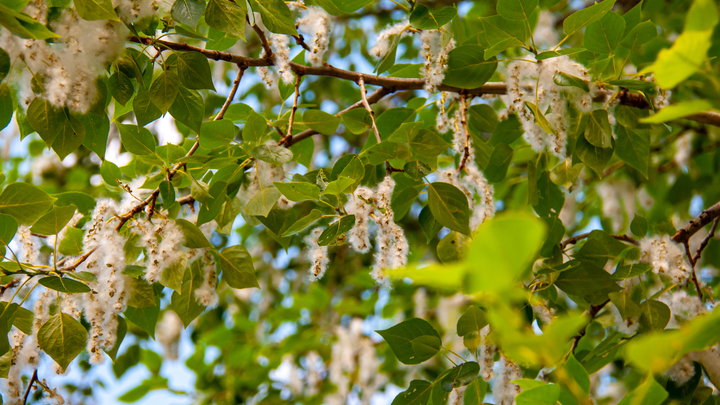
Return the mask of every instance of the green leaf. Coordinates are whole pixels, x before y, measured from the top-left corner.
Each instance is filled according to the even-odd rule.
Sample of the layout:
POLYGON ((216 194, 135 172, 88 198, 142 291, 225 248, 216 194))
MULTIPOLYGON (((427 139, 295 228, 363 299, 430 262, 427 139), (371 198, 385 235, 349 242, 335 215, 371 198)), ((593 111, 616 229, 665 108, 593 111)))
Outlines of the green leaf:
POLYGON ((39 281, 40 284, 46 287, 60 292, 67 293, 81 293, 90 292, 91 290, 86 284, 70 279, 53 276, 49 276, 41 279, 39 281))
MULTIPOLYGON (((603 18, 613 7, 616 0, 605 0, 588 7, 580 10, 568 16, 563 22, 563 27, 565 34, 569 37, 583 28, 603 18)), ((622 29, 620 33, 622 35, 622 29)))
POLYGON ((486 104, 476 104, 478 105, 473 105, 468 108, 468 123, 470 128, 478 132, 493 133, 500 123, 497 114, 491 106, 486 104))
MULTIPOLYGON (((210 121, 202 122, 200 134, 200 143, 203 148, 210 149, 220 148, 228 146, 238 134, 238 129, 231 120, 223 119, 215 121, 210 121)), ((266 149, 268 147, 263 145, 266 149)), ((256 148, 261 148, 260 146, 256 148)))
POLYGON ((76 208, 73 206, 62 206, 64 207, 55 206, 52 210, 43 216, 30 228, 31 232, 43 235, 56 235, 61 231, 74 215, 76 208))
POLYGON ((418 161, 412 161, 405 164, 403 168, 406 175, 414 179, 419 180, 431 173, 432 169, 426 164, 418 161))
MULTIPOLYGON (((202 261, 198 259, 193 262, 186 270, 180 293, 176 291, 172 293, 171 300, 171 306, 178 316, 186 328, 197 317, 204 312, 205 307, 199 303, 196 298, 195 292, 202 284, 204 271, 202 261)), ((153 309, 158 307, 149 307, 153 309)))
POLYGON ((486 17, 479 19, 481 20, 488 44, 495 44, 486 50, 484 54, 486 58, 493 56, 507 49, 514 47, 522 47, 529 36, 529 31, 527 22, 523 21, 517 21, 508 19, 500 15, 494 16, 486 17))
MULTIPOLYGON (((180 122, 188 127, 197 133, 201 133, 201 127, 204 111, 204 106, 203 99, 197 91, 188 89, 184 87, 180 87, 179 91, 173 103, 168 110, 175 120, 180 122)), ((201 136, 201 141, 203 140, 201 136)))
POLYGON ((538 4, 538 0, 499 0, 497 3, 497 13, 503 17, 512 20, 529 20, 530 15, 533 13, 538 4))
POLYGON ((464 193, 452 185, 447 183, 436 182, 428 185, 428 205, 435 219, 442 225, 466 235, 470 235, 469 221, 470 213, 467 198, 464 193))
POLYGON ((481 378, 477 378, 467 386, 469 387, 464 391, 463 400, 463 405, 482 405, 487 392, 488 386, 489 384, 481 378))
POLYGON ((7 214, 15 218, 21 224, 26 225, 30 225, 36 222, 52 205, 56 199, 52 197, 45 192, 30 184, 17 182, 10 184, 0 193, 0 214, 7 214))
POLYGON ((292 160, 293 154, 291 150, 282 146, 274 145, 260 145, 253 148, 251 152, 252 156, 258 159, 274 165, 281 165, 292 160))
POLYGON ((457 325, 457 332, 458 336, 465 336, 472 333, 477 333, 489 324, 486 312, 472 304, 458 320, 457 325))
POLYGON ((286 231, 281 235, 285 237, 294 235, 302 231, 314 223, 322 217, 322 212, 314 208, 309 214, 302 218, 298 220, 287 229, 286 231))
POLYGON ((442 229, 442 225, 436 221, 429 207, 430 206, 425 206, 421 211, 419 215, 418 220, 425 235, 428 243, 435 237, 437 236, 438 232, 442 229))
POLYGON ((324 195, 339 195, 347 191, 347 189, 355 183, 355 179, 350 178, 342 176, 341 175, 338 179, 331 182, 327 185, 325 189, 322 193, 324 195))
POLYGON ((613 152, 613 148, 601 148, 593 146, 586 140, 584 136, 578 136, 576 142, 575 152, 581 161, 598 175, 598 177, 602 177, 603 170, 612 156, 613 152))
POLYGON ((611 11, 609 11, 599 20, 589 24, 585 30, 583 46, 591 52, 609 54, 614 52, 622 37, 626 23, 622 17, 611 11))
POLYGON ((658 405, 663 404, 668 397, 668 393, 655 379, 652 375, 648 375, 644 383, 642 384, 633 391, 627 394, 617 405, 633 405, 637 404, 648 405, 658 405))
POLYGON ((124 313, 126 319, 146 332, 154 339, 156 326, 160 310, 158 305, 144 308, 136 308, 129 303, 124 313))
POLYGON ((266 120, 259 114, 252 110, 247 118, 247 119, 242 131, 242 136, 244 141, 249 142, 254 142, 259 143, 264 135, 268 125, 266 120))
POLYGON ((554 384, 550 385, 544 385, 534 388, 525 390, 516 396, 515 399, 516 405, 553 405, 557 404, 560 394, 560 386, 554 384))
POLYGON ((630 225, 630 229, 633 234, 641 238, 647 234, 648 230, 648 223, 647 219, 640 215, 636 214, 635 215, 630 225))
POLYGON ((648 171, 650 152, 650 135, 648 130, 639 130, 635 131, 627 128, 621 125, 615 125, 615 133, 617 142, 615 151, 618 157, 624 161, 630 166, 637 170, 646 178, 648 177, 648 171))
POLYGON ((441 387, 445 392, 450 392, 455 388, 461 387, 469 384, 477 378, 480 371, 480 367, 478 363, 473 361, 463 363, 453 368, 441 381, 441 387))
POLYGON ((189 248, 193 249, 206 248, 211 248, 213 247, 204 235, 196 225, 189 221, 184 219, 176 219, 175 222, 182 230, 185 240, 184 245, 189 248))
POLYGON ((245 212, 249 215, 266 217, 279 198, 281 194, 275 187, 261 187, 259 191, 249 200, 245 208, 245 212))
POLYGON ((485 176, 489 182, 500 182, 506 177, 507 171, 512 160, 513 154, 513 149, 505 143, 498 143, 495 147, 490 157, 490 159, 484 171, 485 176))
MULTIPOLYGON (((569 294, 585 297, 598 294, 600 295, 618 291, 621 289, 607 272, 601 267, 591 262, 583 262, 580 266, 561 272, 554 284, 559 288, 569 294)), ((607 298, 603 298, 601 302, 591 302, 591 304, 599 304, 607 298)))
POLYGON ((190 26, 195 27, 205 11, 205 2, 201 0, 175 0, 171 9, 171 16, 176 21, 190 26))
POLYGON ((320 110, 314 110, 306 110, 303 114, 303 124, 324 135, 333 135, 342 121, 341 117, 337 117, 320 110))
POLYGON ((80 115, 76 117, 81 123, 85 129, 85 136, 81 143, 92 151, 96 153, 100 158, 104 158, 106 149, 110 125, 110 124, 107 114, 98 115, 93 113, 89 113, 84 115, 80 115))
MULTIPOLYGON (((153 103, 163 114, 168 111, 170 107, 173 103, 179 91, 180 85, 180 80, 177 74, 172 71, 165 71, 154 80, 150 89, 150 97, 153 103)), ((182 67, 182 62, 178 64, 182 67)))
POLYGON ((204 13, 206 23, 211 27, 217 30, 240 38, 245 42, 245 29, 246 23, 245 18, 247 14, 246 2, 234 2, 223 0, 209 0, 204 13))
POLYGON ((607 294, 614 305, 615 305, 624 321, 631 317, 636 316, 641 314, 641 310, 640 306, 635 303, 630 296, 631 295, 621 291, 619 292, 615 292, 607 294))
POLYGON ((228 247, 221 251, 212 251, 222 271, 223 280, 227 282, 232 288, 251 288, 255 287, 259 288, 255 275, 253 260, 245 247, 241 245, 237 245, 228 247))
POLYGON ((537 106, 533 103, 525 101, 525 105, 530 109, 535 117, 535 121, 537 125, 541 127, 546 133, 551 134, 555 134, 554 130, 551 126, 544 114, 539 110, 537 106))
POLYGON ((8 245, 13 238, 17 231, 18 227, 18 222, 12 216, 4 214, 0 214, 0 242, 4 245, 8 245))
POLYGON ((109 350, 105 350, 106 354, 115 362, 117 357, 117 353, 126 335, 127 331, 127 323, 123 317, 119 316, 118 315, 117 320, 116 340, 114 346, 109 350))
POLYGON ((433 13, 425 6, 419 3, 413 10, 409 18, 409 22, 416 28, 424 30, 436 30, 448 23, 457 15, 457 10, 453 7, 446 7, 433 13))
POLYGON ((397 159, 403 161, 411 158, 410 150, 407 145, 389 141, 385 141, 374 145, 362 153, 367 156, 368 162, 372 165, 378 165, 383 163, 388 160, 397 159))
POLYGON ((0 3, 0 25, 2 25, 14 34, 26 39, 34 39, 41 40, 60 37, 61 36, 51 31, 41 23, 24 13, 13 10, 0 3))
POLYGON ((347 215, 342 217, 339 221, 336 221, 327 227, 319 237, 318 240, 318 246, 326 246, 335 244, 339 236, 347 232, 353 228, 355 224, 355 215, 347 215))
POLYGON ((392 405, 414 405, 427 404, 430 399, 433 386, 430 382, 421 380, 412 380, 408 389, 398 394, 392 402, 392 405))
POLYGON ((393 352, 402 363, 407 364, 418 364, 431 358, 439 351, 441 343, 440 337, 438 333, 427 321, 417 318, 413 318, 402 322, 386 330, 376 330, 388 344, 393 352), (419 338, 426 338, 420 341, 415 345, 412 343, 419 338), (422 355, 417 353, 417 349, 421 347, 422 355))
MULTIPOLYGON (((189 89, 196 89, 194 90, 207 89, 216 91, 212 79, 212 75, 207 57, 199 52, 183 52, 178 54, 178 73, 183 85, 189 89)), ((176 0, 179 1, 190 1, 188 0, 176 0)))
POLYGON ((513 213, 493 218, 483 223, 475 233, 471 244, 468 248, 468 256, 466 262, 472 264, 468 269, 468 279, 465 284, 468 292, 473 293, 481 291, 494 291, 502 294, 514 286, 521 274, 528 269, 544 242, 546 233, 544 222, 532 214, 525 214, 513 213))
POLYGON ((449 53, 448 66, 443 83, 449 86, 453 86, 466 89, 471 89, 482 86, 490 79, 497 68, 497 59, 494 57, 487 60, 483 57, 484 49, 477 45, 464 45, 454 49, 449 53))
POLYGON ((134 113, 136 117, 138 125, 142 127, 155 120, 161 117, 163 113, 154 103, 151 98, 151 91, 149 90, 138 92, 134 99, 132 104, 134 113))
MULTIPOLYGON (((490 140, 490 145, 494 146, 500 143, 504 143, 510 145, 524 133, 521 125, 516 115, 511 115, 505 120, 499 122, 493 131, 490 140)), ((469 121, 472 122, 472 117, 469 121)))
POLYGON ((118 187, 118 180, 121 180, 122 174, 119 168, 113 163, 107 160, 106 160, 101 164, 100 172, 104 182, 108 185, 112 187, 118 187))
POLYGON ((623 39, 620 44, 632 50, 636 49, 655 38, 657 35, 657 27, 650 21, 645 21, 635 26, 623 39))
POLYGON ((146 128, 135 125, 130 125, 115 123, 120 133, 122 142, 123 145, 128 152, 138 155, 145 155, 154 154, 156 145, 155 139, 151 132, 146 128))
POLYGON ((285 183, 281 182, 274 182, 275 187, 287 198, 292 201, 301 202, 299 201, 318 200, 320 199, 321 191, 317 185, 303 182, 289 182, 285 183))
POLYGON ((83 215, 90 215, 96 204, 96 199, 85 193, 69 191, 69 192, 54 194, 53 197, 57 198, 54 205, 60 206, 75 205, 83 215))
POLYGON ((75 0, 73 3, 79 15, 82 19, 90 21, 101 20, 113 20, 118 21, 118 18, 114 10, 113 5, 111 0, 75 0))
POLYGON ((691 115, 712 109, 713 107, 710 101, 703 99, 702 99, 684 101, 668 106, 659 110, 657 113, 645 118, 640 119, 641 124, 642 123, 656 124, 679 119, 691 115))
MULTIPOLYGON (((0 84, 0 130, 4 129, 10 122, 12 118, 15 109, 11 94, 10 93, 10 88, 5 84, 0 84)), ((2 67, 2 50, 0 47, 0 82, 3 76, 2 67)))
POLYGON ((372 124, 370 116, 367 110, 363 108, 358 108, 349 111, 341 115, 342 120, 347 130, 356 135, 361 134, 371 127, 372 124))
POLYGON ((58 313, 45 322, 38 332, 37 340, 40 347, 47 354, 48 354, 64 371, 72 360, 85 349, 87 338, 87 332, 82 324, 69 315, 64 313, 58 313))
POLYGON ((610 148, 612 145, 612 129, 609 122, 607 110, 601 109, 597 109, 590 114, 584 135, 585 139, 592 145, 601 148, 610 148))
POLYGON ((87 282, 95 282, 97 281, 97 277, 92 273, 85 271, 81 271, 77 272, 73 271, 72 272, 68 272, 64 273, 66 276, 72 278, 76 280, 87 282))
MULTIPOLYGON (((11 64, 11 60, 9 54, 4 50, 0 47, 0 82, 2 82, 8 74, 10 70, 11 64)), ((3 128, 0 124, 0 128, 3 128)))
POLYGON ((109 77, 107 84, 108 90, 113 97, 120 105, 125 106, 127 102, 131 99, 134 93, 134 87, 130 78, 123 72, 118 70, 109 77))
POLYGON ((153 286, 141 276, 137 278, 131 278, 130 285, 127 286, 130 294, 128 302, 132 303, 133 307, 141 309, 156 306, 155 294, 153 286))
POLYGON ((560 86, 570 86, 578 88, 583 90, 586 92, 590 92, 589 87, 587 82, 581 78, 566 73, 561 71, 558 71, 553 78, 554 83, 560 86))
POLYGON ((283 0, 250 0, 253 10, 259 12, 262 17, 262 21, 266 28, 271 32, 279 34, 294 35, 298 34, 295 28, 295 22, 290 10, 283 0))
POLYGON ((641 305, 641 315, 639 319, 640 329, 641 332, 663 330, 667 325, 671 317, 671 310, 665 303, 655 300, 648 300, 641 305))

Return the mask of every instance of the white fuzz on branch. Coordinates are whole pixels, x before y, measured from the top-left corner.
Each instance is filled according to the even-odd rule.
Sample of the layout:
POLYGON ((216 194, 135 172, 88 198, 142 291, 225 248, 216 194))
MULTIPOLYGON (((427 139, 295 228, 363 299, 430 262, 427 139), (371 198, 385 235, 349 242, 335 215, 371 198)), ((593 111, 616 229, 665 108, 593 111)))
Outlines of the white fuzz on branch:
POLYGON ((309 247, 306 254, 307 260, 311 263, 310 276, 310 281, 315 281, 321 279, 326 271, 329 260, 328 255, 328 246, 318 246, 318 239, 324 230, 324 228, 315 228, 309 235, 305 237, 305 242, 309 247))
POLYGON ((369 221, 373 208, 368 202, 373 196, 373 191, 366 187, 358 187, 351 199, 345 206, 348 215, 355 215, 355 225, 350 232, 350 236, 349 240, 350 244, 354 250, 360 253, 368 253, 370 245, 369 221))
POLYGON ((380 32, 376 40, 376 44, 370 49, 370 54, 377 59, 381 59, 385 57, 390 50, 391 39, 398 35, 404 36, 409 34, 407 30, 410 26, 410 23, 405 20, 387 27, 380 32))
POLYGON ((378 227, 378 231, 376 239, 376 252, 374 256, 374 262, 371 275, 376 282, 384 287, 390 288, 390 281, 387 276, 386 270, 404 266, 407 262, 407 257, 409 246, 402 229, 395 223, 391 203, 392 194, 395 187, 395 182, 390 175, 387 175, 379 185, 375 197, 376 204, 379 209, 376 221, 378 227))
POLYGON ((640 246, 642 253, 641 261, 652 265, 654 274, 662 274, 670 278, 672 282, 679 285, 685 282, 691 274, 692 269, 686 258, 680 245, 671 240, 667 234, 660 236, 650 236, 645 238, 640 241, 640 246))
POLYGON ((296 22, 299 31, 307 34, 311 38, 306 42, 310 49, 306 57, 314 67, 319 67, 323 66, 323 56, 328 46, 330 30, 330 16, 322 8, 313 6, 306 9, 302 14, 301 18, 296 22))
POLYGON ((274 63, 280 77, 285 84, 293 84, 295 80, 295 76, 290 66, 290 58, 289 37, 281 34, 270 34, 269 38, 273 52, 274 63))

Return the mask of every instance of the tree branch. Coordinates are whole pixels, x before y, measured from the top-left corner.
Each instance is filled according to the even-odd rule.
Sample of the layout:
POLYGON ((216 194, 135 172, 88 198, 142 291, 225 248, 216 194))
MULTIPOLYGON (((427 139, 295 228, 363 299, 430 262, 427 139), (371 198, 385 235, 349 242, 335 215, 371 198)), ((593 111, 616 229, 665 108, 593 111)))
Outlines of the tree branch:
MULTIPOLYGON (((155 202, 160 193, 160 189, 156 188, 149 197, 135 206, 125 214, 118 216, 119 222, 115 229, 119 231, 126 222, 135 215, 142 211, 146 206, 150 205, 153 209, 150 213, 148 218, 149 220, 154 210, 155 202)), ((238 73, 228 96, 225 102, 213 121, 217 121, 222 119, 225 113, 231 104, 235 96, 246 67, 246 66, 238 63, 238 73)), ((168 173, 167 180, 170 181, 177 172, 186 163, 177 163, 168 173)), ((194 154, 199 147, 200 140, 198 136, 195 142, 185 156, 188 157, 194 154)))
POLYGON ((720 216, 720 201, 709 208, 705 210, 697 217, 690 221, 690 223, 685 227, 677 231, 675 235, 672 236, 672 240, 677 243, 683 244, 688 241, 693 235, 705 226, 720 216))
POLYGON ((585 335, 587 327, 594 319, 603 307, 611 301, 609 299, 601 304, 597 305, 591 305, 587 312, 590 316, 590 321, 580 330, 578 335, 576 335, 573 341, 572 346, 571 352, 574 353, 578 345, 580 339, 585 335))
MULTIPOLYGON (((191 51, 200 52, 208 58, 214 60, 223 60, 247 67, 254 66, 274 66, 273 60, 266 58, 252 58, 219 51, 208 50, 183 43, 176 43, 144 37, 139 38, 132 36, 129 41, 149 45, 156 45, 164 49, 169 49, 177 51, 191 51)), ((356 82, 364 74, 337 68, 328 64, 321 67, 305 66, 290 61, 291 69, 297 74, 303 75, 333 77, 356 82)), ((420 90, 424 88, 424 79, 395 78, 371 75, 364 78, 365 84, 386 87, 394 91, 403 90, 420 90)), ((501 82, 492 82, 473 89, 467 89, 441 84, 436 90, 457 93, 463 93, 469 96, 478 96, 486 94, 502 95, 507 93, 506 83, 501 82)), ((617 98, 621 104, 648 110, 650 106, 642 95, 624 92, 617 98)), ((702 123, 720 127, 720 113, 707 111, 685 117, 683 118, 702 123)), ((611 98, 615 91, 601 90, 598 95, 600 100, 611 98)))
POLYGON ((38 381, 37 370, 38 369, 35 369, 30 380, 28 384, 28 386, 23 397, 22 403, 23 405, 27 404, 27 402, 32 387, 35 382, 38 381))
POLYGON ((461 117, 461 124, 465 137, 464 152, 460 163, 458 168, 458 172, 462 171, 465 166, 470 155, 470 134, 466 118, 467 112, 466 94, 461 94, 460 99, 460 104, 459 109, 461 117))

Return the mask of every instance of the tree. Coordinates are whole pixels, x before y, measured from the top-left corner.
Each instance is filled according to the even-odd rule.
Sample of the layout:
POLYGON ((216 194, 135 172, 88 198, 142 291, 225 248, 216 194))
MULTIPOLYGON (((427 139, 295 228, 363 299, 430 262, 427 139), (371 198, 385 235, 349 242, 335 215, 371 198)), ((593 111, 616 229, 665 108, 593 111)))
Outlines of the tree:
POLYGON ((143 366, 151 375, 118 399, 135 403, 151 391, 168 390, 197 403, 369 403, 372 398, 399 404, 665 403, 716 404, 720 377, 720 311, 714 310, 719 284, 720 158, 720 29, 717 4, 711 0, 605 0, 594 4, 549 0, 446 1, 282 0, 71 1, 24 0, 0 4, 0 125, 6 138, 0 175, 0 302, 0 373, 5 403, 85 401, 100 390, 96 369, 109 361, 117 379, 143 366), (179 387, 162 364, 184 365, 196 375, 195 387, 179 387), (52 372, 74 369, 84 378, 60 384, 52 372), (180 335, 190 337, 193 352, 178 362, 180 335), (205 361, 210 346, 221 355, 205 361))

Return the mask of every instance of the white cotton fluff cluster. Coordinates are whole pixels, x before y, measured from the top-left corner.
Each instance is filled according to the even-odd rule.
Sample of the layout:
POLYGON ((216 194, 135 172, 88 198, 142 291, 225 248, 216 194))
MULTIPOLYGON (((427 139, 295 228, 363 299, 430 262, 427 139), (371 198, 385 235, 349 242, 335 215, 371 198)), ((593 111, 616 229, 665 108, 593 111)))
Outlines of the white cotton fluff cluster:
POLYGON ((275 66, 283 82, 287 84, 294 84, 295 76, 290 65, 290 58, 289 37, 286 35, 272 33, 269 37, 269 42, 273 51, 273 58, 275 66))
POLYGON ((168 310, 164 312, 163 316, 158 325, 155 338, 163 346, 165 358, 172 361, 178 359, 178 353, 180 337, 184 328, 182 322, 178 316, 174 311, 168 310))
POLYGON ((678 385, 682 385, 691 379, 695 375, 695 371, 692 360, 688 357, 684 357, 676 363, 663 374, 670 379, 678 385))
POLYGON ((542 10, 539 15, 537 24, 533 33, 533 40, 536 45, 541 45, 549 47, 556 45, 559 39, 557 31, 555 28, 555 19, 552 12, 548 10, 542 10))
POLYGON ((360 253, 368 253, 370 246, 370 240, 369 221, 373 208, 369 202, 373 198, 374 194, 373 190, 363 186, 357 188, 353 195, 351 200, 346 204, 345 208, 348 215, 355 215, 355 225, 350 232, 350 236, 349 241, 354 250, 360 253))
POLYGON ((670 295, 669 304, 674 319, 683 322, 692 320, 699 315, 707 313, 708 309, 699 297, 695 296, 690 296, 684 289, 679 289, 678 291, 674 292, 670 295))
POLYGON ((34 238, 31 233, 29 227, 23 225, 18 229, 19 237, 19 241, 22 247, 22 260, 24 263, 35 264, 39 264, 39 254, 37 246, 35 242, 34 238))
POLYGON ((296 21, 298 30, 309 35, 310 40, 306 42, 311 49, 307 54, 307 58, 313 66, 318 67, 323 66, 323 56, 329 44, 330 24, 330 16, 320 7, 313 6, 306 9, 302 14, 301 18, 296 21))
POLYGON ((87 349, 91 356, 91 361, 98 364, 104 361, 102 349, 110 349, 115 344, 118 321, 117 316, 125 310, 127 297, 122 273, 126 265, 124 250, 125 241, 107 221, 117 215, 117 206, 114 201, 104 199, 98 201, 92 216, 92 220, 84 240, 84 251, 95 250, 82 265, 81 269, 92 273, 98 280, 88 284, 97 294, 85 294, 85 315, 91 326, 87 349))
POLYGON ((363 319, 353 318, 347 328, 342 326, 335 327, 335 333, 338 340, 332 344, 331 351, 332 358, 328 366, 329 379, 337 387, 337 391, 325 398, 325 403, 344 403, 354 386, 361 389, 361 400, 366 404, 386 380, 385 376, 379 373, 380 362, 377 358, 373 341, 362 333, 363 319))
POLYGON ((480 343, 478 350, 479 354, 478 363, 480 364, 481 370, 480 374, 484 381, 489 381, 495 376, 494 369, 494 356, 497 350, 494 344, 489 339, 490 325, 487 325, 479 331, 480 343))
POLYGON ((601 200, 603 217, 604 216, 611 220, 613 229, 620 233, 626 218, 633 218, 636 210, 635 201, 635 188, 630 180, 624 179, 619 180, 608 181, 597 184, 596 191, 601 200))
POLYGON ((202 259, 203 279, 201 286, 194 291, 196 300, 203 305, 207 307, 214 307, 218 304, 219 300, 216 290, 217 278, 216 264, 213 260, 212 256, 209 251, 206 250, 205 254, 202 259))
POLYGON ((497 405, 510 405, 514 403, 514 399, 520 392, 520 387, 509 381, 522 378, 522 372, 518 366, 503 355, 502 354, 499 364, 498 376, 494 381, 492 387, 493 396, 497 405))
POLYGON ((435 92, 437 88, 442 82, 444 78, 444 73, 447 67, 448 55, 451 50, 455 48, 455 41, 451 38, 443 47, 443 36, 441 31, 437 30, 424 30, 421 34, 421 48, 420 52, 421 56, 424 60, 421 74, 424 79, 425 83, 424 89, 431 93, 435 92))
POLYGON ((152 15, 163 15, 167 10, 167 8, 170 3, 166 1, 156 0, 113 0, 113 7, 117 9, 117 13, 121 20, 127 23, 130 23, 152 15))
POLYGON ((684 255, 683 250, 680 245, 671 240, 667 234, 662 236, 650 236, 645 238, 640 241, 640 248, 642 252, 641 261, 652 265, 654 274, 663 274, 671 279, 674 283, 679 285, 686 281, 692 272, 692 268, 684 255))
POLYGON ((184 258, 185 254, 181 248, 185 238, 181 229, 173 221, 163 220, 155 223, 146 223, 138 225, 137 229, 141 232, 142 241, 146 248, 145 274, 145 278, 148 282, 153 283, 159 280, 161 272, 166 268, 175 264, 184 258), (158 242, 158 237, 161 238, 158 242))
POLYGON ((401 267, 407 265, 407 258, 409 247, 407 240, 401 227, 396 224, 394 220, 394 214, 391 207, 391 197, 395 186, 395 182, 390 175, 387 175, 379 185, 374 198, 378 211, 376 218, 378 229, 376 237, 376 252, 374 255, 374 262, 371 275, 376 282, 382 286, 390 288, 390 281, 387 276, 386 270, 401 267))
POLYGON ((381 59, 385 57, 390 50, 391 39, 395 36, 399 35, 404 36, 409 35, 407 30, 410 26, 410 24, 406 19, 393 25, 387 27, 380 32, 376 40, 376 44, 370 49, 370 54, 377 59, 381 59))
POLYGON ((306 363, 305 370, 306 368, 305 379, 306 395, 311 397, 318 394, 320 380, 321 382, 320 374, 324 366, 322 359, 316 351, 310 351, 305 355, 306 363))
POLYGON ((690 162, 690 159, 692 155, 692 146, 693 134, 690 132, 685 134, 678 139, 675 144, 675 153, 673 159, 678 166, 682 168, 687 168, 690 162))
MULTIPOLYGON (((122 50, 126 29, 121 23, 104 20, 100 21, 88 21, 80 19, 72 13, 66 11, 57 22, 51 24, 51 28, 62 37, 51 44, 45 41, 23 39, 15 36, 5 29, 0 30, 0 47, 8 52, 13 60, 23 60, 33 75, 44 78, 44 97, 55 107, 66 107, 75 112, 86 113, 97 98, 96 79, 103 71, 108 63, 114 60, 122 50)), ((20 86, 30 88, 29 80, 31 76, 25 76, 28 80, 20 86)), ((30 101, 22 99, 22 105, 30 101)))
POLYGON ((12 334, 9 335, 9 343, 12 349, 12 365, 9 370, 6 382, 6 387, 4 391, 4 399, 14 403, 19 404, 23 394, 23 389, 22 372, 30 366, 25 358, 21 354, 22 351, 25 344, 26 335, 19 330, 15 330, 12 334))
POLYGON ((467 390, 468 386, 461 386, 463 387, 454 388, 451 392, 448 397, 447 404, 450 405, 462 405, 464 402, 464 392, 467 390))
POLYGON ((453 169, 448 169, 439 171, 438 176, 438 181, 452 184, 464 193, 468 199, 468 203, 472 209, 472 214, 469 225, 472 232, 475 230, 486 220, 491 218, 495 215, 494 194, 493 186, 489 184, 483 174, 477 167, 472 158, 469 158, 465 167, 466 175, 461 177, 459 172, 453 169), (479 196, 476 203, 474 195, 479 196))
POLYGON ((306 254, 307 260, 311 263, 310 274, 310 280, 315 281, 321 279, 326 271, 329 260, 328 255, 328 246, 319 246, 318 240, 325 228, 315 228, 310 234, 306 236, 304 240, 308 247, 306 254))
POLYGON ((658 87, 658 92, 657 96, 653 100, 655 108, 660 109, 666 107, 670 104, 670 98, 672 94, 671 90, 659 89, 658 87))
POLYGON ((558 157, 565 158, 567 138, 567 102, 573 103, 580 110, 586 112, 590 110, 592 105, 592 95, 574 87, 556 85, 553 79, 558 72, 563 72, 581 78, 587 82, 590 78, 586 69, 581 65, 571 60, 566 55, 534 63, 523 61, 516 61, 509 64, 506 71, 508 94, 502 97, 508 107, 508 112, 516 111, 523 126, 525 140, 529 143, 536 152, 540 152, 547 146, 558 157), (550 125, 557 134, 547 134, 535 121, 535 117, 524 102, 537 103, 540 111, 544 112, 551 108, 551 113, 545 115, 550 125))

